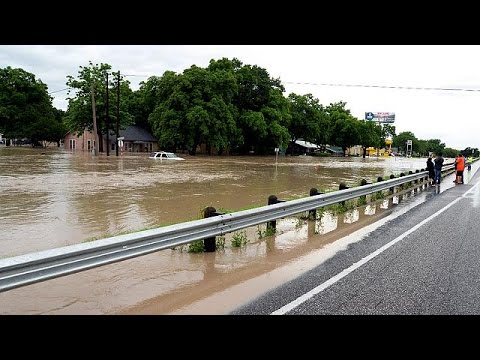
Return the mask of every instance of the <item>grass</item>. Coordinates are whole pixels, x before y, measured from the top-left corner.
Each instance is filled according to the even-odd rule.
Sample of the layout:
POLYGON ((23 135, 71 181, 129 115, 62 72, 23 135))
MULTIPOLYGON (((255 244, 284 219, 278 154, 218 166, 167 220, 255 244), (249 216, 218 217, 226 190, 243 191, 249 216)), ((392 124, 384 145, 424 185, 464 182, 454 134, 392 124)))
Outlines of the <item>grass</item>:
POLYGON ((197 240, 188 244, 188 250, 186 250, 190 253, 195 253, 204 252, 204 245, 203 240, 197 240))
POLYGON ((219 250, 223 250, 225 247, 225 236, 217 236, 216 239, 216 249, 219 250))
POLYGON ((276 229, 275 229, 268 227, 267 226, 265 230, 262 230, 261 228, 259 224, 257 227, 257 232, 259 239, 263 239, 261 238, 272 236, 276 234, 276 229))
POLYGON ((238 231, 234 232, 232 237, 231 242, 232 247, 240 247, 244 246, 249 242, 247 238, 246 231, 238 231))

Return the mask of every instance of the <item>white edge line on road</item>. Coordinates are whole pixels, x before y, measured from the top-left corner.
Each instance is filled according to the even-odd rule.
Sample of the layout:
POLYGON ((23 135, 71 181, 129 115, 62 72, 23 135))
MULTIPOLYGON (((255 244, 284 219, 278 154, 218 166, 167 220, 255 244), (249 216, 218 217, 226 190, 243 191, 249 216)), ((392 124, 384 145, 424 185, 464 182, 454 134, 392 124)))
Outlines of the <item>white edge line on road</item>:
POLYGON ((352 265, 313 289, 275 311, 270 314, 273 315, 283 315, 292 310, 298 306, 337 282, 375 257, 409 235, 428 222, 436 217, 459 201, 459 200, 470 192, 480 184, 480 182, 478 182, 460 197, 456 199, 438 211, 404 233, 367 256, 352 265))

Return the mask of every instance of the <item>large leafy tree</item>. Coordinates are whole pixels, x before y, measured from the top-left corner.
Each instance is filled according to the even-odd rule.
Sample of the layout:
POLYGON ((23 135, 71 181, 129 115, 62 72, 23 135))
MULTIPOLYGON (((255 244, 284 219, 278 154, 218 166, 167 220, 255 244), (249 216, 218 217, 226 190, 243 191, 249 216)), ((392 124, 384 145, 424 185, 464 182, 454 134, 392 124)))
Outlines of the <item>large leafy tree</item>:
POLYGON ((56 142, 58 147, 60 144, 60 140, 63 139, 66 133, 66 129, 63 123, 64 112, 65 111, 53 108, 53 118, 41 118, 37 121, 29 125, 28 130, 29 136, 33 145, 38 144, 43 141, 50 142, 56 142))
POLYGON ((363 156, 365 159, 366 153, 366 148, 371 147, 380 148, 385 144, 382 132, 382 126, 371 121, 359 121, 358 124, 359 140, 358 144, 362 146, 363 150, 363 156))
POLYGON ((220 153, 231 147, 232 143, 238 142, 239 135, 235 124, 236 110, 232 103, 233 96, 238 92, 236 80, 233 73, 233 67, 223 60, 219 62, 212 62, 208 68, 201 68, 195 65, 186 70, 180 75, 174 75, 170 72, 165 73, 163 77, 158 81, 156 100, 158 105, 148 119, 154 132, 159 139, 160 145, 165 148, 175 149, 179 147, 188 149, 191 154, 195 154, 198 145, 204 143, 210 151, 214 146, 220 153))
POLYGON ((163 76, 150 76, 147 81, 140 82, 140 88, 132 94, 129 104, 129 111, 134 117, 135 124, 144 128, 144 129, 151 130, 151 125, 148 120, 149 117, 153 112, 159 103, 167 100, 171 93, 177 77, 175 73, 171 71, 166 71, 163 76))
POLYGON ((267 152, 273 148, 277 147, 286 148, 291 138, 288 128, 291 121, 291 115, 289 108, 288 100, 284 97, 281 89, 271 89, 269 102, 262 109, 262 113, 268 125, 266 138, 262 143, 264 147, 262 152, 267 152))
POLYGON ((312 94, 300 95, 292 93, 288 96, 291 118, 289 129, 292 141, 302 138, 307 141, 314 142, 319 142, 321 144, 325 144, 328 138, 329 128, 325 113, 323 107, 317 98, 314 98, 312 94))
POLYGON ((52 99, 48 94, 47 87, 40 79, 36 79, 35 75, 19 68, 6 67, 0 70, 0 130, 7 139, 22 138, 30 138, 34 144, 38 141, 52 139, 59 140, 54 136, 50 136, 51 128, 56 126, 55 117, 55 109, 51 104, 52 99))
POLYGON ((331 128, 331 131, 329 143, 341 147, 345 151, 349 147, 359 144, 361 140, 360 138, 359 123, 357 119, 352 116, 349 109, 346 109, 346 103, 341 101, 336 103, 332 103, 325 108, 331 128))
POLYGON ((466 148, 458 152, 460 153, 464 156, 466 157, 475 156, 473 157, 478 157, 478 148, 476 148, 466 147, 466 148))
POLYGON ((406 131, 398 134, 397 136, 393 137, 393 141, 392 145, 393 147, 397 147, 401 152, 405 152, 406 150, 406 144, 408 140, 412 140, 412 148, 415 153, 419 148, 419 144, 418 140, 415 135, 411 132, 410 131, 406 131))
POLYGON ((436 153, 434 154, 442 153, 446 147, 445 143, 442 143, 440 139, 430 139, 425 141, 425 147, 421 153, 423 155, 428 155, 429 152, 436 153))
POLYGON ((149 117, 149 122, 162 147, 171 149, 184 148, 194 155, 198 144, 205 144, 208 150, 216 148, 219 153, 227 149, 239 152, 247 152, 253 147, 258 152, 265 152, 278 146, 286 146, 290 136, 288 130, 290 115, 287 102, 283 94, 284 90, 279 80, 271 79, 265 69, 248 65, 244 66, 238 59, 223 58, 218 60, 211 60, 207 68, 192 66, 181 74, 167 72, 160 78, 151 78, 140 87, 139 105, 146 114, 154 107, 149 117))
POLYGON ((277 146, 284 146, 288 143, 289 137, 288 127, 290 120, 290 116, 287 105, 282 94, 285 90, 279 79, 271 78, 266 69, 253 65, 244 65, 237 59, 232 59, 235 75, 238 86, 238 93, 234 97, 233 102, 238 112, 237 127, 241 133, 241 143, 238 147, 238 151, 242 153, 248 152, 252 149, 258 153, 264 153, 268 152, 277 146))
POLYGON ((382 136, 385 138, 392 138, 396 136, 396 127, 387 123, 386 123, 382 125, 382 136))
MULTIPOLYGON (((117 90, 118 81, 120 81, 120 109, 119 113, 120 117, 120 128, 124 128, 133 123, 134 120, 128 109, 129 104, 133 95, 128 82, 121 75, 120 80, 113 71, 111 65, 102 63, 100 64, 94 64, 90 61, 88 66, 81 66, 77 76, 67 75, 67 84, 70 88, 69 95, 73 93, 73 96, 69 98, 69 103, 65 118, 65 125, 70 132, 81 133, 86 129, 92 131, 94 126, 93 122, 92 103, 92 86, 94 91, 96 110, 97 132, 99 139, 107 132, 106 118, 107 86, 108 86, 109 113, 108 111, 109 122, 108 129, 113 132, 116 124, 117 90), (107 85, 107 73, 109 81, 107 85)), ((99 141, 99 152, 103 151, 103 141, 99 141)))

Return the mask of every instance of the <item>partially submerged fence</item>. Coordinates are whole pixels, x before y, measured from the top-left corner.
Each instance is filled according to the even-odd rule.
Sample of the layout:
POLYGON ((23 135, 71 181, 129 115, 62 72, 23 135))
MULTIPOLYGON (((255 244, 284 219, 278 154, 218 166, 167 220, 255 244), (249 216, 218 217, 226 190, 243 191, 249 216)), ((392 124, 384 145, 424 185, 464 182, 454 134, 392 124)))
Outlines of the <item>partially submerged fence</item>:
MULTIPOLYGON (((260 224, 274 221, 278 219, 364 196, 381 191, 391 189, 404 184, 428 179, 428 171, 420 172, 371 184, 336 191, 323 194, 314 194, 308 197, 287 201, 277 202, 253 209, 224 214, 197 220, 134 233, 116 236, 87 243, 78 244, 4 259, 0 259, 0 292, 94 268, 189 243, 193 241, 215 237, 260 224)), ((452 163, 443 167, 442 172, 451 172, 454 167, 452 163)))

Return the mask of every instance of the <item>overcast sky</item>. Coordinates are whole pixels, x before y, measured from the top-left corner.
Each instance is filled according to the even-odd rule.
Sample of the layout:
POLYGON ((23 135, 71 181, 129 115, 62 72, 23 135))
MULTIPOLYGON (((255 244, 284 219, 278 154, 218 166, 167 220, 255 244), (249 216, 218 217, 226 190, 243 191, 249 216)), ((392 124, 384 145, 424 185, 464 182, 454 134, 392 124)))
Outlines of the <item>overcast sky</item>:
MULTIPOLYGON (((462 149, 468 146, 480 148, 480 69, 480 46, 433 46, 427 45, 399 46, 292 45, 244 45, 238 46, 174 45, 87 45, 0 45, 0 69, 8 66, 21 68, 34 74, 48 85, 49 92, 66 89, 66 75, 77 75, 80 65, 88 65, 89 59, 95 63, 109 63, 115 71, 134 76, 127 77, 133 90, 137 90, 140 82, 153 75, 161 76, 166 70, 180 72, 194 64, 203 67, 207 66, 210 59, 231 58, 236 57, 245 64, 257 65, 266 69, 273 78, 279 77, 285 86, 287 95, 291 92, 302 94, 311 93, 327 106, 330 102, 345 101, 355 117, 363 119, 366 112, 394 112, 397 134, 403 131, 411 131, 420 139, 441 139, 449 148, 462 149), (479 91, 451 91, 334 86, 320 84, 355 85, 374 85, 400 87, 449 88, 474 89, 479 91)), ((54 106, 66 110, 66 91, 52 93, 54 106)))

